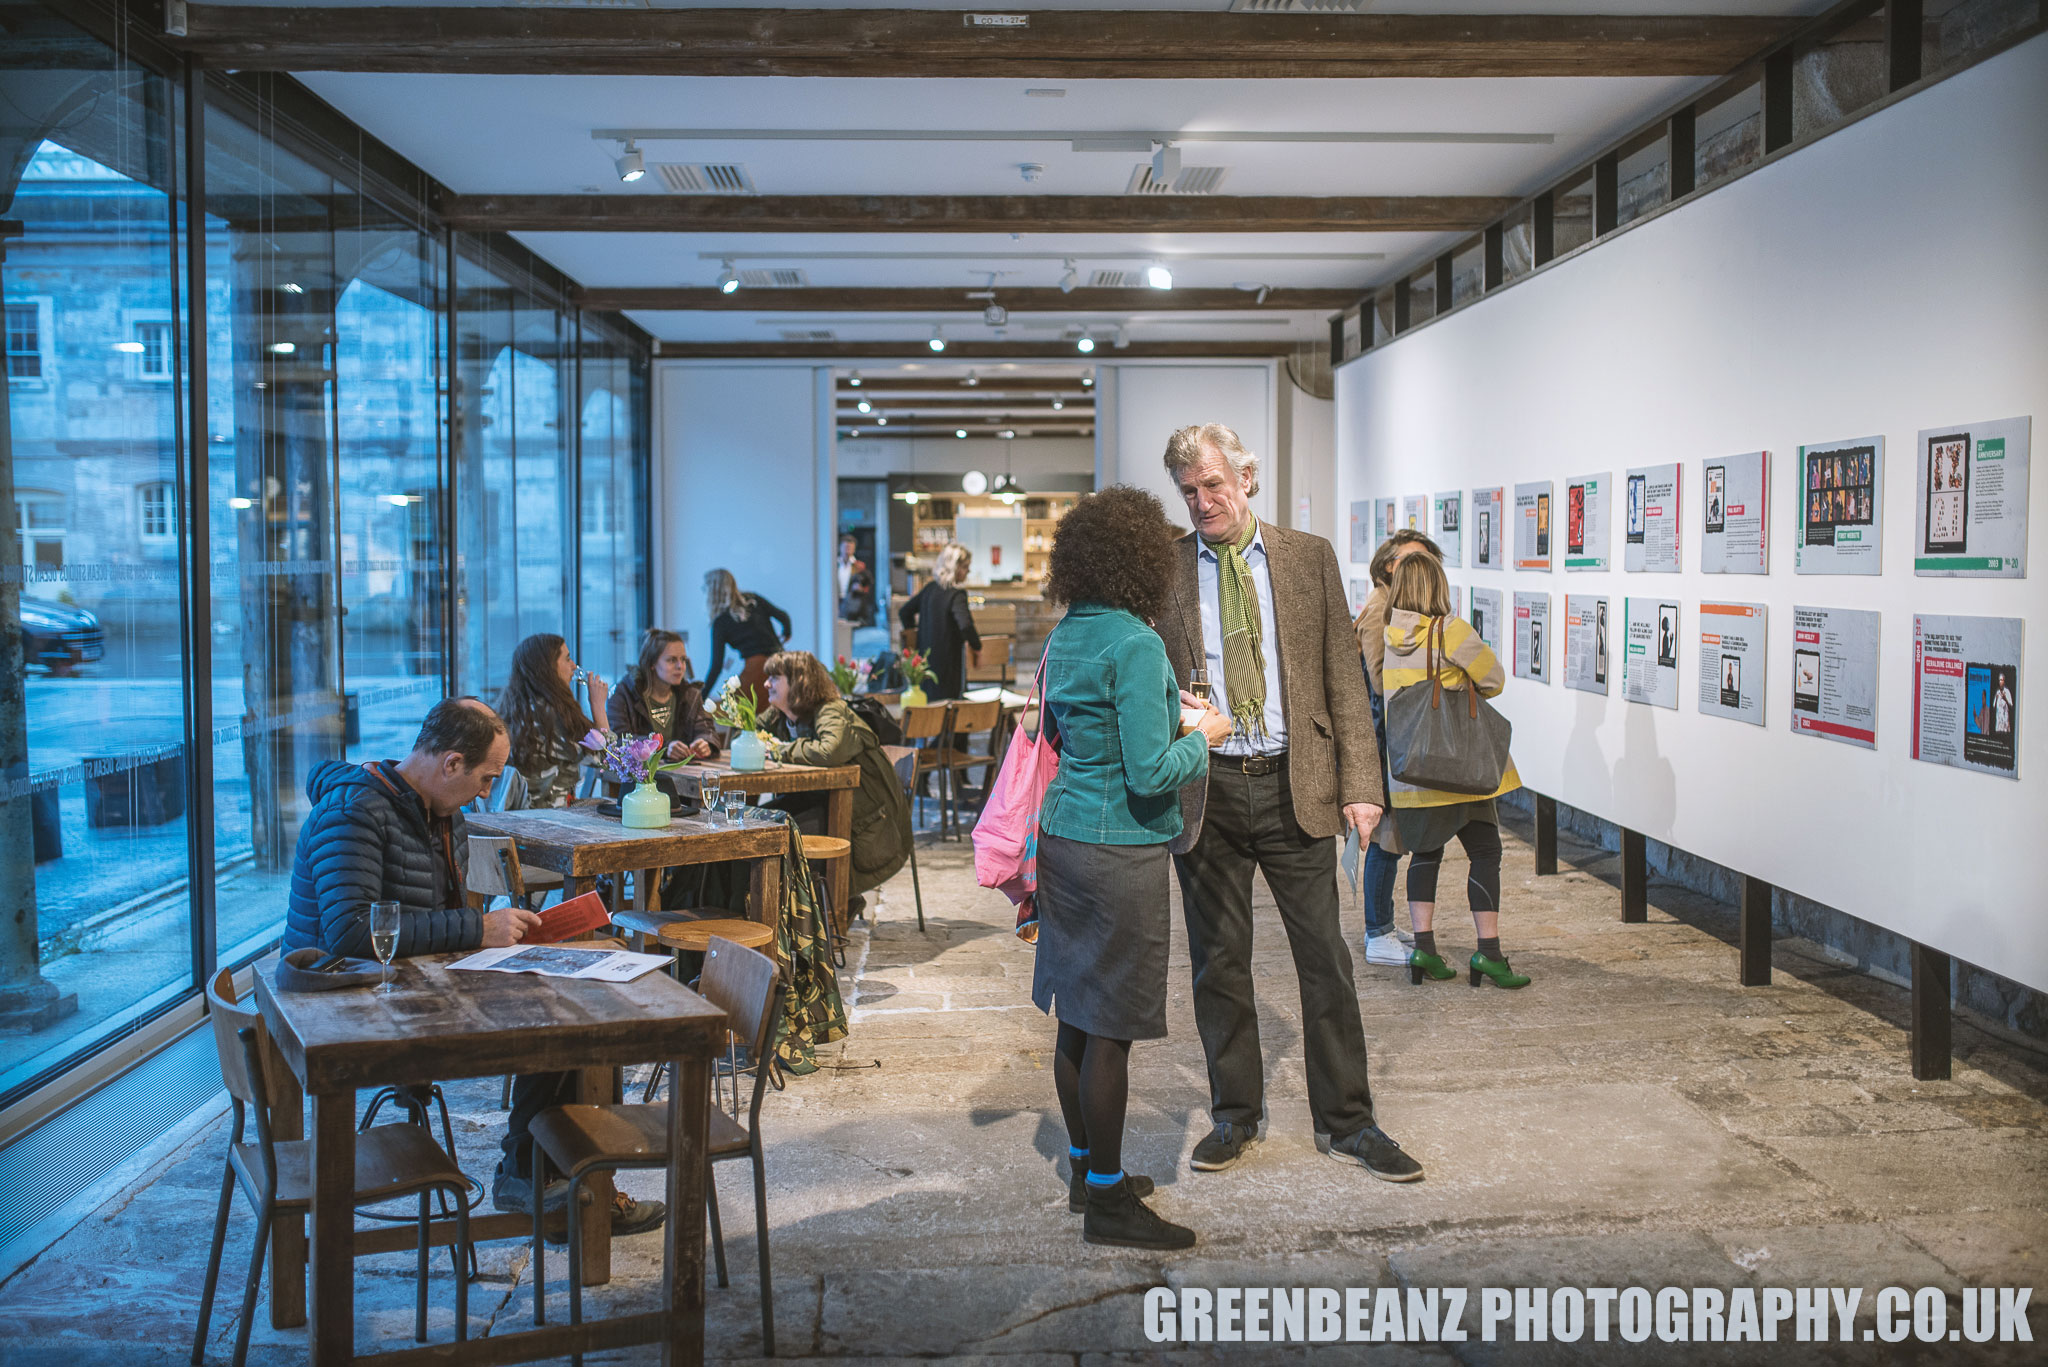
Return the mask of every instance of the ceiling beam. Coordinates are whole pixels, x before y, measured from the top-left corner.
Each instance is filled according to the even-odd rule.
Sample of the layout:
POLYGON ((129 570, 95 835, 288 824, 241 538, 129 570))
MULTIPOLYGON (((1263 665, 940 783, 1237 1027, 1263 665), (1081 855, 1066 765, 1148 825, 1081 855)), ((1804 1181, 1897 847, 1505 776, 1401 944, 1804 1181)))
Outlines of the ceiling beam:
POLYGON ((753 9, 637 10, 432 6, 274 8, 196 4, 189 6, 186 35, 168 40, 211 66, 248 71, 347 71, 445 73, 849 77, 1025 77, 1055 79, 1466 78, 1487 77, 1692 76, 1725 74, 1791 29, 1795 20, 1746 16, 1280 14, 1137 11, 1031 11, 1023 27, 972 27, 958 11, 753 9))
MULTIPOLYGON (((776 313, 846 312, 863 313, 980 313, 990 300, 969 295, 969 286, 948 288, 743 288, 727 295, 714 288, 615 287, 583 289, 573 296, 579 307, 595 311, 656 311, 776 313)), ((1147 289, 1091 289, 1084 286, 1069 294, 1054 288, 996 288, 994 300, 1011 313, 1058 313, 1088 315, 1109 312, 1261 311, 1296 310, 1325 313, 1346 308, 1358 299, 1359 289, 1270 289, 1262 304, 1254 292, 1225 288, 1157 290, 1147 289)))
MULTIPOLYGON (((891 376, 863 377, 859 385, 851 384, 851 376, 838 377, 838 392, 842 398, 857 398, 864 393, 931 395, 951 395, 957 388, 963 396, 974 396, 990 392, 1082 398, 1092 402, 1093 388, 1083 384, 1080 375, 1025 377, 1009 376, 999 369, 978 375, 976 385, 967 385, 963 376, 908 378, 891 376)), ((1076 358, 1079 364, 1088 364, 1084 358, 1076 358)))
POLYGON ((932 352, 925 342, 834 342, 828 343, 754 342, 654 343, 658 359, 843 359, 853 363, 918 358, 938 365, 966 360, 1063 361, 1086 365, 1128 358, 1155 357, 1259 357, 1291 355, 1300 348, 1328 347, 1327 341, 1249 340, 1234 341, 1133 342, 1118 350, 1104 340, 1094 355, 1082 355, 1068 342, 955 341, 941 354, 932 352))
POLYGON ((934 196, 888 195, 797 196, 652 195, 630 194, 450 195, 435 207, 452 228, 469 231, 531 231, 717 233, 1088 233, 1129 232, 1283 233, 1472 231, 1505 214, 1518 200, 1491 196, 1186 196, 1058 195, 934 196))

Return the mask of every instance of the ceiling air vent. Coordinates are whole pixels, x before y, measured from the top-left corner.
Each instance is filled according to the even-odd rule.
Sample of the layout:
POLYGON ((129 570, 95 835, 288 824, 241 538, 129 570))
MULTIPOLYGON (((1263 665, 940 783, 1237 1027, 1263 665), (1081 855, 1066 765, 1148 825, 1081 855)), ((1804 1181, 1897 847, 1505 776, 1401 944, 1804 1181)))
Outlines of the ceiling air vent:
POLYGON ((805 270, 793 268, 772 268, 768 269, 747 269, 740 273, 741 284, 750 288, 779 288, 788 289, 805 288, 809 284, 805 270))
POLYGON ((756 190, 745 168, 734 163, 696 164, 658 163, 654 167, 669 191, 682 194, 754 194, 756 190))
POLYGON ((1369 8, 1371 0, 1232 0, 1229 11, 1237 13, 1361 13, 1369 8))
POLYGON ((1142 272, 1134 271, 1098 269, 1092 272, 1088 284, 1090 288, 1115 289, 1134 289, 1143 287, 1145 283, 1142 272))
POLYGON ((1148 162, 1139 164, 1134 170, 1124 193, 1133 195, 1188 194, 1211 194, 1216 192, 1227 174, 1228 167, 1183 167, 1171 184, 1163 184, 1153 179, 1152 165, 1148 162))
POLYGON ((780 331, 780 336, 783 341, 804 343, 819 342, 830 342, 835 340, 834 332, 828 329, 785 329, 780 331))

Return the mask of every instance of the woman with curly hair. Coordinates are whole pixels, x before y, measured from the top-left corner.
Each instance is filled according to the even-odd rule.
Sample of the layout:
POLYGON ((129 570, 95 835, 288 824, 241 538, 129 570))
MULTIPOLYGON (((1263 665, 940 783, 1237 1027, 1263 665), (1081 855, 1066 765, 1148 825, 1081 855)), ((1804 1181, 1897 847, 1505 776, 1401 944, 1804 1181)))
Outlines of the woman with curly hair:
MULTIPOLYGON (((572 685, 580 673, 561 636, 540 632, 524 639, 514 650, 510 677, 494 708, 505 724, 512 749, 508 766, 519 771, 527 783, 526 807, 535 808, 564 807, 574 798, 582 749, 580 742, 596 725, 577 703, 572 685)), ((601 678, 592 672, 586 676, 593 710, 604 715, 606 690, 601 678)))
POLYGON ((1132 1040, 1164 1038, 1169 929, 1168 843, 1182 832, 1178 789, 1207 772, 1209 747, 1227 739, 1232 723, 1212 707, 1181 735, 1182 704, 1163 644, 1150 625, 1163 609, 1174 567, 1170 528, 1158 499, 1137 488, 1115 486, 1081 500, 1057 526, 1045 595, 1068 609, 1048 639, 1043 666, 1046 705, 1040 725, 1060 747, 1061 765, 1042 802, 1037 850, 1039 935, 1033 1001, 1058 1020, 1055 1084, 1070 1140, 1069 1208, 1084 1213, 1084 1239, 1091 1243, 1166 1249, 1192 1246, 1194 1232, 1165 1221, 1142 1203, 1154 1184, 1123 1172, 1121 1152, 1132 1040))

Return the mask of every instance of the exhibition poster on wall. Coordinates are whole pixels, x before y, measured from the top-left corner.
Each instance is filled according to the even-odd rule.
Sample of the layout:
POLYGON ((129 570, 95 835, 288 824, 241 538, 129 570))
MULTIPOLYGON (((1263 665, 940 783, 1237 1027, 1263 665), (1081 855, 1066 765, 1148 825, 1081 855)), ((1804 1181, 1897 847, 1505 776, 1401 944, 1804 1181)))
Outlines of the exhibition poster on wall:
POLYGON ((1371 586, 1369 577, 1353 577, 1348 580, 1348 593, 1351 612, 1354 618, 1362 611, 1366 600, 1370 596, 1371 586))
POLYGON ((1516 569, 1549 571, 1551 567, 1552 482, 1516 484, 1514 496, 1514 565, 1516 569))
POLYGON ((1498 657, 1501 652, 1501 638, 1500 629, 1503 611, 1503 598, 1500 590, 1474 587, 1471 591, 1469 620, 1481 640, 1498 657))
POLYGON ((1436 493, 1432 498, 1433 522, 1431 532, 1442 552, 1443 562, 1447 567, 1462 567, 1463 493, 1458 490, 1436 493))
POLYGON ((1794 648, 1790 718, 1792 730, 1875 750, 1875 723, 1879 661, 1879 612, 1794 606, 1794 648))
POLYGON ((1681 519, 1681 466, 1674 463, 1627 470, 1625 478, 1625 536, 1624 567, 1626 571, 1675 573, 1680 570, 1681 519))
POLYGON ((1627 700, 1676 710, 1678 703, 1678 660, 1679 604, 1675 601, 1631 596, 1625 599, 1625 639, 1623 695, 1627 700))
POLYGON ((1924 577, 2024 577, 2029 479, 2030 417, 1923 430, 1919 433, 1916 484, 1915 572, 1924 577))
POLYGON ((1762 727, 1765 723, 1764 704, 1766 677, 1766 609, 1763 605, 1707 601, 1700 604, 1699 665, 1699 710, 1702 714, 1727 718, 1762 727))
POLYGON ((1514 673, 1516 677, 1548 683, 1549 675, 1547 664, 1549 595, 1545 593, 1528 594, 1517 592, 1514 596, 1514 673))
POLYGON ((1768 486, 1769 452, 1759 451, 1707 461, 1703 468, 1703 500, 1704 530, 1700 570, 1705 573, 1768 574, 1768 486))
POLYGON ((1457 583, 1451 582, 1448 587, 1451 616, 1460 617, 1464 616, 1462 591, 1457 583))
POLYGON ((1373 499, 1373 524, 1372 545, 1364 559, 1369 560, 1372 552, 1389 536, 1396 526, 1396 502, 1393 498, 1373 499))
POLYGON ((1565 651, 1563 682, 1566 687, 1604 695, 1609 694, 1608 598, 1604 596, 1566 595, 1565 651))
POLYGON ((2017 723, 2023 622, 2019 619, 1914 615, 1913 671, 1914 675, 1912 758, 2017 779, 2017 723))
POLYGON ((1430 500, 1427 495, 1403 496, 1401 527, 1428 535, 1429 531, 1429 508, 1430 500))
POLYGON ((1503 521, 1504 489, 1500 487, 1474 489, 1472 512, 1475 551, 1473 561, 1473 567, 1495 569, 1501 568, 1505 557, 1506 529, 1503 521))
POLYGON ((1352 562, 1363 564, 1369 561, 1376 544, 1370 540, 1371 530, 1371 506, 1369 501, 1355 501, 1350 506, 1349 543, 1349 558, 1352 562))
POLYGON ((1566 570, 1605 570, 1609 564, 1607 502, 1613 479, 1608 473, 1574 478, 1567 481, 1565 493, 1565 522, 1566 540, 1564 566, 1566 570))
POLYGON ((1795 572, 1805 574, 1847 574, 1876 575, 1880 573, 1884 439, 1880 436, 1799 448, 1797 475, 1798 515, 1795 536, 1795 572))

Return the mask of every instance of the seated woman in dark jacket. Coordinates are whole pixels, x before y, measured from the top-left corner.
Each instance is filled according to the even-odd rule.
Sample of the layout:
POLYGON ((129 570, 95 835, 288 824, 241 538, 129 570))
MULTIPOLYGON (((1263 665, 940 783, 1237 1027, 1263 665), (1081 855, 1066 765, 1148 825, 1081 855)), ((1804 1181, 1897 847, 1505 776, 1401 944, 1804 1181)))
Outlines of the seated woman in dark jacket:
MULTIPOLYGON (((510 677, 494 709, 504 722, 511 742, 511 765, 527 782, 527 808, 564 807, 573 800, 578 783, 583 739, 597 725, 577 703, 572 684, 580 673, 560 635, 541 633, 527 637, 514 650, 510 677)), ((587 680, 594 710, 604 715, 606 690, 600 677, 590 673, 587 680)))
MULTIPOLYGON (((831 767, 857 764, 862 776, 854 795, 851 828, 851 893, 857 896, 884 883, 904 866, 910 854, 912 830, 909 802, 896 771, 871 728, 843 701, 823 664, 808 652, 781 652, 766 663, 768 699, 778 714, 775 757, 782 762, 831 767)), ((774 805, 790 811, 806 833, 825 834, 826 793, 806 793, 778 798, 774 805)))
POLYGON ((622 735, 661 734, 669 760, 679 760, 688 755, 706 759, 718 754, 717 731, 703 704, 703 685, 690 681, 690 665, 681 635, 661 628, 650 628, 644 633, 637 664, 609 695, 605 708, 611 732, 622 735))
POLYGON ((741 658, 739 677, 758 705, 765 705, 764 667, 767 657, 777 652, 792 634, 793 624, 789 614, 759 594, 742 592, 730 571, 720 568, 706 573, 707 610, 712 622, 710 669, 704 680, 707 688, 718 682, 728 646, 741 658))

